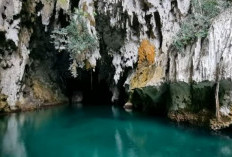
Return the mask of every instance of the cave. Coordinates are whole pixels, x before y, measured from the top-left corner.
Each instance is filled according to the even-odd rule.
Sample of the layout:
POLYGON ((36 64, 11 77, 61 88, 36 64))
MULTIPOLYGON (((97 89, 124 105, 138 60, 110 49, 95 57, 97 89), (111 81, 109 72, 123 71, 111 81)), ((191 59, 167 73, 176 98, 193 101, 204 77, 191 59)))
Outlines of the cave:
POLYGON ((91 70, 84 70, 78 69, 78 74, 77 78, 74 78, 69 70, 69 58, 68 54, 64 53, 57 55, 57 59, 54 68, 57 69, 58 81, 58 82, 63 90, 64 94, 69 98, 69 104, 71 104, 78 100, 74 100, 80 98, 81 99, 83 98, 82 102, 85 104, 110 104, 111 100, 112 94, 110 90, 110 86, 106 79, 101 79, 99 76, 99 71, 100 71, 98 67, 97 67, 94 72, 91 68, 91 70))
MULTIPOLYGON (((57 53, 50 44, 39 49, 37 48, 42 46, 47 41, 41 40, 41 36, 37 34, 34 40, 31 44, 34 46, 33 50, 30 57, 34 60, 38 60, 41 64, 39 68, 41 68, 42 64, 51 66, 47 68, 52 69, 52 73, 48 74, 52 81, 60 87, 64 95, 68 98, 70 105, 77 102, 81 101, 82 103, 90 105, 94 105, 111 104, 112 93, 110 90, 110 84, 106 77, 101 78, 102 71, 98 65, 95 70, 91 69, 87 70, 78 69, 78 74, 77 79, 73 77, 69 69, 70 63, 70 58, 68 53, 66 52, 57 53), (38 42, 39 39, 42 42, 38 42), (49 51, 51 53, 45 53, 49 51)), ((34 71, 41 71, 35 66, 36 62, 30 66, 30 70, 25 72, 28 74, 34 71)), ((43 35, 49 38, 48 33, 43 35)))
MULTIPOLYGON (((55 23, 59 24, 61 27, 65 27, 69 24, 67 15, 61 9, 58 13, 58 17, 59 18, 55 19, 55 9, 54 13, 51 19, 51 23, 45 28, 41 22, 41 16, 38 16, 35 20, 35 24, 29 26, 34 29, 30 42, 30 48, 31 50, 30 57, 32 61, 31 64, 26 66, 24 77, 27 86, 32 86, 32 82, 33 78, 39 75, 40 79, 46 78, 48 78, 44 81, 50 84, 56 84, 56 87, 60 88, 63 94, 67 97, 68 101, 67 103, 71 105, 80 101, 85 104, 90 105, 101 105, 112 104, 111 100, 112 94, 110 83, 113 75, 108 71, 112 71, 113 67, 109 66, 110 62, 108 63, 103 63, 99 60, 97 64, 98 65, 95 69, 83 70, 80 68, 78 68, 78 75, 75 79, 72 75, 69 68, 71 62, 70 57, 68 53, 64 51, 59 53, 55 49, 50 36, 54 28, 53 28, 55 23), (44 71, 45 68, 48 71, 44 71), (46 29, 47 31, 43 31, 46 29)), ((30 19, 26 17, 22 23, 31 23, 30 19)), ((73 7, 78 6, 78 1, 72 1, 73 7)), ((101 51, 105 51, 105 46, 101 44, 101 51)), ((29 95, 28 90, 24 90, 24 95, 29 95)), ((37 9, 38 11, 42 8, 39 2, 37 9)), ((110 57, 108 61, 111 61, 110 57)))
POLYGON ((232 17, 232 0, 221 0, 217 3, 213 0, 159 0, 29 0, 1 0, 0 5, 0 157, 39 157, 43 156, 56 157, 71 157, 75 156, 98 157, 104 157, 115 156, 119 157, 180 156, 232 157, 232 55, 231 51, 232 39, 232 17))

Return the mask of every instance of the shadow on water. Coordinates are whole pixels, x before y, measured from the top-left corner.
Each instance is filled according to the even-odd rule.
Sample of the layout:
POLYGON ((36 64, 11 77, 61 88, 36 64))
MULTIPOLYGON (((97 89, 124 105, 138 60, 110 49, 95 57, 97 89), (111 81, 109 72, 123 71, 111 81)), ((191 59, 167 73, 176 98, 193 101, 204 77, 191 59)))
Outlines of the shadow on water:
POLYGON ((206 130, 186 127, 180 125, 176 125, 165 119, 150 117, 137 113, 128 113, 118 107, 107 105, 103 106, 84 106, 81 104, 76 104, 71 107, 64 106, 32 112, 14 114, 0 117, 0 157, 21 157, 34 156, 32 157, 46 156, 67 157, 65 156, 96 157, 126 157, 175 156, 182 156, 186 157, 199 156, 224 156, 232 156, 232 141, 229 136, 215 135, 206 130))

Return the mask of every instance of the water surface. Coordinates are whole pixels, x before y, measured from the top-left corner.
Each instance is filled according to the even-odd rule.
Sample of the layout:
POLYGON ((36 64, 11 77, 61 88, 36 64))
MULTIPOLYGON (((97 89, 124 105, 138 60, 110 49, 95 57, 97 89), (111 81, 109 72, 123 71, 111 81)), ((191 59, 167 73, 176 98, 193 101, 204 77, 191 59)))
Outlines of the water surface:
POLYGON ((88 107, 78 108, 59 107, 32 112, 14 114, 0 117, 0 156, 3 157, 197 157, 232 157, 232 139, 226 136, 215 135, 207 131, 200 130, 183 127, 179 127, 167 121, 151 117, 147 117, 143 115, 128 113, 120 109, 109 106, 100 106, 96 107, 88 107))

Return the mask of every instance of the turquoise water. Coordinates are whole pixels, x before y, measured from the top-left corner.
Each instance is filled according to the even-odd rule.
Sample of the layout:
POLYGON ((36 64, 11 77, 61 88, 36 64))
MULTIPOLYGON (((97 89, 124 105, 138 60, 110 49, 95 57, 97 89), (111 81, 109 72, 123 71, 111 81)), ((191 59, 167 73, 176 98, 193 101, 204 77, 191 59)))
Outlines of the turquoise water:
POLYGON ((153 117, 147 117, 142 115, 129 113, 119 109, 109 106, 87 107, 82 107, 71 108, 65 107, 57 107, 39 111, 16 114, 0 117, 0 156, 3 157, 197 157, 232 157, 232 139, 226 136, 214 135, 210 132, 182 127, 173 124, 167 121, 158 119, 153 117))

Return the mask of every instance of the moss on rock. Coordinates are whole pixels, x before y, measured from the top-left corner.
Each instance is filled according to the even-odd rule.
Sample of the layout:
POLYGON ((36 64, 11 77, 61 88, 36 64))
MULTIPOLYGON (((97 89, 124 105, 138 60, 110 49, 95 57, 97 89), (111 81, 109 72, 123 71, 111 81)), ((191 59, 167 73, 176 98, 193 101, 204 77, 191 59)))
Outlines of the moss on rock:
POLYGON ((7 96, 3 94, 0 94, 0 112, 9 112, 10 110, 10 109, 7 102, 7 96))
POLYGON ((168 105, 169 106, 169 110, 174 110, 183 109, 188 107, 191 106, 191 90, 190 85, 184 82, 179 82, 175 83, 172 83, 171 82, 169 91, 170 95, 170 101, 168 105))
MULTIPOLYGON (((231 116, 224 116, 223 120, 217 122, 214 120, 215 114, 215 82, 204 81, 206 82, 194 83, 176 82, 164 83, 159 86, 146 86, 138 88, 134 88, 131 94, 130 101, 133 103, 134 107, 139 109, 143 111, 146 111, 158 114, 167 115, 171 120, 179 122, 187 123, 200 126, 205 126, 213 129, 216 128, 222 128, 231 124, 232 124, 231 116)), ((223 99, 225 95, 229 98, 227 93, 230 93, 231 90, 227 81, 223 81, 219 84, 221 84, 220 94, 223 99)), ((225 99, 219 101, 226 102, 221 105, 227 105, 231 104, 229 100, 225 101, 225 99)), ((139 84, 139 81, 136 82, 139 84)))
POLYGON ((206 82, 194 83, 193 83, 191 87, 192 101, 192 105, 190 107, 192 111, 197 112, 203 109, 208 109, 206 110, 214 111, 215 105, 214 97, 215 91, 214 86, 214 82, 204 81, 206 82))
POLYGON ((49 86, 38 80, 33 80, 33 87, 32 87, 35 98, 39 99, 41 102, 46 103, 51 103, 58 102, 60 99, 56 94, 49 86))
POLYGON ((170 119, 179 123, 185 123, 200 126, 206 127, 210 127, 210 121, 213 117, 213 116, 212 112, 209 111, 204 109, 200 111, 197 113, 193 112, 190 110, 182 109, 181 109, 174 111, 170 111, 168 114, 168 116, 170 119))
POLYGON ((158 87, 152 86, 150 86, 142 88, 135 88, 131 94, 131 100, 130 100, 133 104, 135 108, 140 109, 141 109, 144 111, 150 111, 154 112, 159 111, 156 113, 160 112, 160 114, 163 110, 165 114, 166 108, 167 92, 168 88, 168 84, 163 84, 158 87), (154 109, 153 111, 150 109, 154 109))

